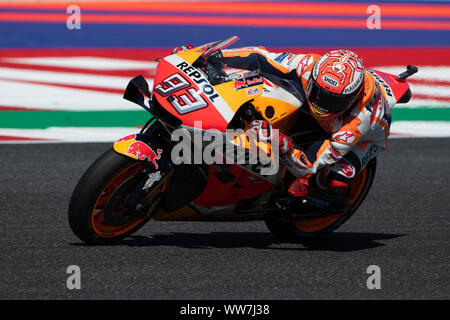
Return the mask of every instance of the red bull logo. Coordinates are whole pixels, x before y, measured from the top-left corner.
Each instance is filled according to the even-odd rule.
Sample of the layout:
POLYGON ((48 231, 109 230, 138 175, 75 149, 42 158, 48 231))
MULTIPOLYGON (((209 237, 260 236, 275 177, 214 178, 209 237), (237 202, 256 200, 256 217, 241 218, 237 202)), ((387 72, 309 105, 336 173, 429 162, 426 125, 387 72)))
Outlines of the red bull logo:
POLYGON ((158 165, 156 161, 160 159, 163 151, 162 149, 157 149, 157 153, 149 146, 143 142, 141 141, 136 141, 132 143, 131 143, 128 149, 125 153, 131 155, 135 156, 140 160, 144 161, 142 160, 148 159, 149 162, 152 162, 155 167, 155 169, 158 169, 158 165))

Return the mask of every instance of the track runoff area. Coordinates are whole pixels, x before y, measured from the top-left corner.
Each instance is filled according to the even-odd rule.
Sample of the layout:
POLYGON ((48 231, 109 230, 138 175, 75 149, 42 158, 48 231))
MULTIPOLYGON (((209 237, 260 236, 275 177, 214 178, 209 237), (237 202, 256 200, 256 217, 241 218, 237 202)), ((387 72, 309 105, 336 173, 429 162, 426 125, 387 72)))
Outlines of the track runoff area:
MULTIPOLYGON (((144 75, 152 86, 157 64, 156 59, 168 54, 170 50, 158 49, 146 49, 105 51, 101 49, 47 50, 14 50, 0 51, 0 84, 2 95, 0 110, 0 142, 110 142, 137 131, 149 118, 149 113, 122 98, 124 89, 131 78, 139 74, 144 75)), ((450 50, 442 49, 425 49, 418 54, 411 50, 406 63, 415 62, 419 68, 419 73, 408 79, 413 95, 409 104, 397 104, 392 111, 391 137, 450 137, 450 65, 434 65, 423 52, 450 57, 450 50)), ((357 50, 365 59, 369 67, 397 75, 405 69, 404 49, 391 50, 390 60, 386 62, 383 49, 372 50, 362 49, 357 50)), ((294 49, 293 52, 320 52, 325 50, 303 49, 294 49)))
POLYGON ((391 137, 450 137, 450 47, 446 39, 450 39, 450 5, 417 1, 410 4, 379 0, 378 5, 381 11, 378 28, 370 25, 373 21, 367 4, 351 1, 312 2, 308 4, 290 1, 271 3, 254 1, 246 3, 238 2, 112 2, 84 1, 73 7, 63 1, 16 2, 0 3, 0 143, 59 142, 110 142, 137 131, 149 118, 149 113, 121 97, 130 78, 142 74, 152 86, 157 64, 156 60, 170 54, 171 48, 187 43, 197 45, 227 38, 235 33, 242 39, 232 46, 262 45, 274 52, 319 53, 338 48, 351 48, 364 58, 366 67, 394 74, 404 71, 407 64, 419 66, 419 72, 408 79, 413 94, 410 103, 395 106, 392 113, 391 137))

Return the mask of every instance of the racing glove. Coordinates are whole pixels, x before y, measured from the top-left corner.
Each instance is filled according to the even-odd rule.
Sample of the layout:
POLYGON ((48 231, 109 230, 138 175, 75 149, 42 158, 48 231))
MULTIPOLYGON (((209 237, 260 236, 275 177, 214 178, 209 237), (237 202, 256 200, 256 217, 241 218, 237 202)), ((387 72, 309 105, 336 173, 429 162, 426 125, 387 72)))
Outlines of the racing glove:
POLYGON ((293 144, 290 138, 279 131, 278 130, 274 132, 270 123, 264 120, 253 120, 250 125, 250 129, 255 133, 257 138, 262 141, 266 142, 270 142, 274 139, 278 139, 279 147, 279 151, 280 155, 289 153, 293 148, 293 144))
MULTIPOLYGON (((312 166, 303 150, 299 148, 294 148, 294 144, 290 138, 281 132, 272 130, 272 126, 266 120, 255 120, 250 124, 250 128, 256 135, 258 139, 265 141, 271 141, 278 138, 279 146, 279 154, 283 157, 283 161, 287 164, 289 171, 297 176, 297 172, 312 166)), ((288 193, 293 197, 307 197, 310 192, 310 180, 309 182, 310 175, 306 176, 300 176, 289 186, 288 193)))

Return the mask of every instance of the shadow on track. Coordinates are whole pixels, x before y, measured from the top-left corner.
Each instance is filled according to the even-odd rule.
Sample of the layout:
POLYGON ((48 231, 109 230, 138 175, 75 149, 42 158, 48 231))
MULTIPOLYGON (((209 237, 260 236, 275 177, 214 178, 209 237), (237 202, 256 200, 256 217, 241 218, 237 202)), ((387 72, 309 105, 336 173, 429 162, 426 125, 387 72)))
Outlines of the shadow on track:
MULTIPOLYGON (((123 240, 114 245, 115 246, 149 247, 156 246, 174 246, 195 249, 228 248, 241 248, 245 247, 259 249, 282 250, 302 250, 339 252, 356 251, 373 248, 386 245, 378 241, 394 239, 405 235, 401 234, 367 233, 336 232, 318 239, 286 242, 286 241, 281 242, 270 233, 262 232, 222 232, 200 233, 188 233, 177 232, 165 234, 156 234, 150 237, 136 235, 123 240), (279 247, 278 245, 286 245, 287 243, 292 245, 279 247)), ((71 245, 86 245, 79 243, 74 243, 71 245)))

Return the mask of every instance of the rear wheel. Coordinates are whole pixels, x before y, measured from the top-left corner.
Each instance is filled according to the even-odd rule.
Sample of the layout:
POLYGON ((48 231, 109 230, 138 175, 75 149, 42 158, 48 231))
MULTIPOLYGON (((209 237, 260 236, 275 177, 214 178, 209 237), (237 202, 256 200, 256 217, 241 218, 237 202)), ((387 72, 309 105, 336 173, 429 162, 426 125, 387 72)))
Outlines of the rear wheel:
POLYGON ((273 217, 267 218, 265 222, 270 231, 278 237, 284 240, 289 240, 309 238, 315 238, 329 233, 335 230, 351 217, 361 204, 367 195, 370 189, 374 179, 376 170, 376 159, 372 159, 369 163, 363 170, 356 175, 352 182, 351 194, 349 198, 351 204, 347 209, 340 213, 324 217, 307 220, 297 221, 282 221, 273 217))
MULTIPOLYGON (((141 211, 134 209, 127 209, 125 205, 126 201, 130 195, 142 181, 146 175, 144 164, 119 154, 110 149, 97 159, 85 173, 80 180, 75 189, 70 200, 68 216, 71 229, 79 239, 89 244, 110 244, 118 241, 135 232, 151 219, 147 209, 154 210, 160 193, 156 190, 152 190, 155 206, 141 208, 141 211)), ((162 183, 156 187, 162 189, 162 183)))

